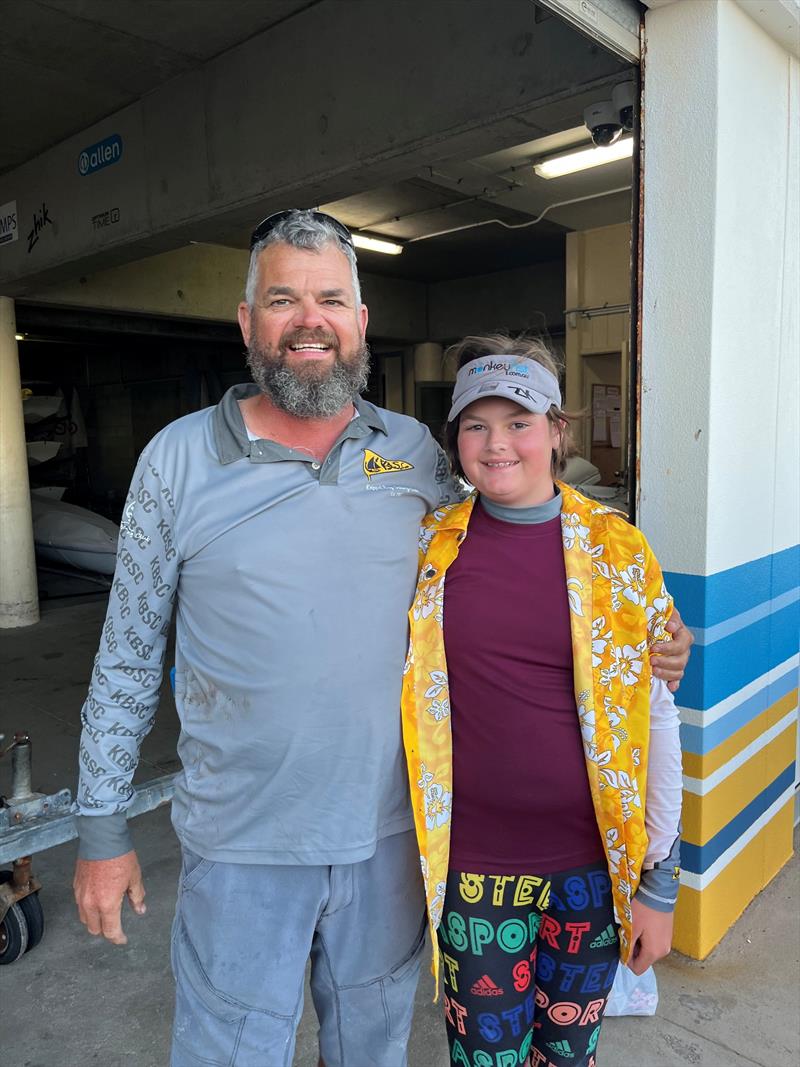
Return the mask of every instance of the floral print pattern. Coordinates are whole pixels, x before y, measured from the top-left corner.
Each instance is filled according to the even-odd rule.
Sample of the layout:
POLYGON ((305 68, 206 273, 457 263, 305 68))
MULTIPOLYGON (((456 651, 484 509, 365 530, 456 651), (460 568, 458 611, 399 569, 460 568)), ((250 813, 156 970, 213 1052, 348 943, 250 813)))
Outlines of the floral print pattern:
MULTIPOLYGON (((643 535, 618 513, 559 483, 562 496, 562 537, 567 578, 566 591, 570 611, 576 702, 593 805, 604 844, 619 929, 622 959, 627 960, 631 945, 631 897, 638 884, 647 845, 644 817, 644 781, 640 769, 646 766, 649 735, 650 645, 669 636, 664 628, 673 607, 659 567, 643 535)), ((443 640, 443 611, 445 574, 466 534, 475 497, 438 510, 425 519, 420 537, 420 576, 410 614, 411 641, 404 679, 402 705, 404 738, 430 923, 433 934, 441 918, 443 893, 448 868, 452 789, 452 759, 449 692, 443 640)), ((438 960, 434 957, 433 970, 438 977, 438 960)))

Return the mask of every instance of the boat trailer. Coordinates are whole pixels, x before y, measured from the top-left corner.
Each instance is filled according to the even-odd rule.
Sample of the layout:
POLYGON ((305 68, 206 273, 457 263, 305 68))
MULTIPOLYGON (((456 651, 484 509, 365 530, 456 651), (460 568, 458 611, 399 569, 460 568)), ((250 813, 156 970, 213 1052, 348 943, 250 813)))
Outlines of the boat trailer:
MULTIPOLYGON (((32 741, 26 732, 18 732, 7 746, 3 747, 4 736, 0 734, 0 757, 11 755, 11 792, 9 796, 0 796, 0 864, 12 863, 12 869, 0 870, 0 965, 13 963, 40 942, 44 932, 44 915, 39 895, 42 886, 32 870, 32 855, 66 842, 78 836, 70 790, 64 789, 49 795, 32 791, 32 741)), ((174 791, 175 774, 169 774, 134 786, 134 796, 127 812, 128 818, 143 814, 171 801, 174 791)))

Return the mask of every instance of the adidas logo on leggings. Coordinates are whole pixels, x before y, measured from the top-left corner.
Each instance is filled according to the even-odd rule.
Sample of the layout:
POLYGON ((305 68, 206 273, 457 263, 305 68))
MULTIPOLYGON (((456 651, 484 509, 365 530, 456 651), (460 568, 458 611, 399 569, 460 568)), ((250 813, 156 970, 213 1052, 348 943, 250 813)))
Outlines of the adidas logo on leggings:
POLYGON ((486 996, 498 996, 503 994, 504 990, 496 985, 488 975, 484 975, 473 984, 470 991, 473 995, 486 996))

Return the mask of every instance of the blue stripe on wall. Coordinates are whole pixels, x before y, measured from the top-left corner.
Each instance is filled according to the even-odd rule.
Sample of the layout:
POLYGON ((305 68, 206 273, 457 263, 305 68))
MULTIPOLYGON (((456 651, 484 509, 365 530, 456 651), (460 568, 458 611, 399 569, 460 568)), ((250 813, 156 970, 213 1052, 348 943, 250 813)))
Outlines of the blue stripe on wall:
POLYGON ((685 622, 690 626, 708 628, 736 615, 743 613, 796 587, 800 579, 800 544, 781 551, 708 576, 693 575, 676 572, 665 572, 666 585, 675 600, 685 622))
POLYGON ((704 873, 770 806, 782 793, 794 783, 794 761, 787 768, 724 827, 705 844, 701 846, 683 841, 681 845, 681 866, 688 871, 697 874, 704 873))
POLYGON ((800 585, 771 600, 766 601, 752 609, 734 616, 709 628, 692 627, 696 642, 703 645, 709 645, 790 605, 800 601, 800 585))
POLYGON ((683 751, 699 755, 707 754, 732 735, 743 726, 755 718, 792 690, 798 686, 798 669, 795 667, 747 699, 717 720, 703 727, 690 724, 681 724, 680 730, 681 744, 683 751))
POLYGON ((770 615, 709 645, 694 647, 677 698, 680 705, 701 710, 709 708, 737 692, 755 679, 771 670, 797 653, 800 636, 800 602, 795 602, 770 615))

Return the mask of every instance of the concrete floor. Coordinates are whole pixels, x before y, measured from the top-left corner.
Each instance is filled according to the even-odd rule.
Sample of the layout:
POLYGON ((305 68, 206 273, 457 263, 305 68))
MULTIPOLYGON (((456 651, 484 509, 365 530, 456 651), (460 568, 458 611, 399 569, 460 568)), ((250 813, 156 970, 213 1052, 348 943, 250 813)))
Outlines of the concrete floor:
MULTIPOLYGON (((0 1046, 2 1063, 26 1067, 74 1067, 96 1063, 106 1067, 166 1067, 173 1002, 167 945, 178 869, 178 849, 165 808, 136 819, 132 824, 148 893, 146 917, 125 916, 129 945, 120 949, 89 937, 76 919, 70 889, 75 842, 35 856, 35 870, 41 881, 46 930, 42 944, 13 965, 0 969, 0 1046)), ((599 1046, 597 1067, 746 1067, 790 1067, 800 1062, 798 864, 797 856, 753 903, 717 949, 702 964, 674 954, 657 967, 660 1001, 656 1017, 606 1020, 599 1046)), ((80 711, 104 613, 103 597, 45 601, 40 624, 25 631, 0 631, 0 732, 28 729, 34 739, 34 788, 47 792, 75 785, 80 711)), ((438 1007, 431 1004, 431 983, 426 974, 420 984, 409 1058, 410 1067, 447 1067, 448 1055, 438 1007)), ((168 695, 145 746, 137 778, 148 779, 175 769, 176 718, 168 695)), ((309 997, 298 1035, 295 1067, 316 1067, 316 1025, 309 997)), ((0 764, 0 794, 9 788, 8 760, 0 764)))

